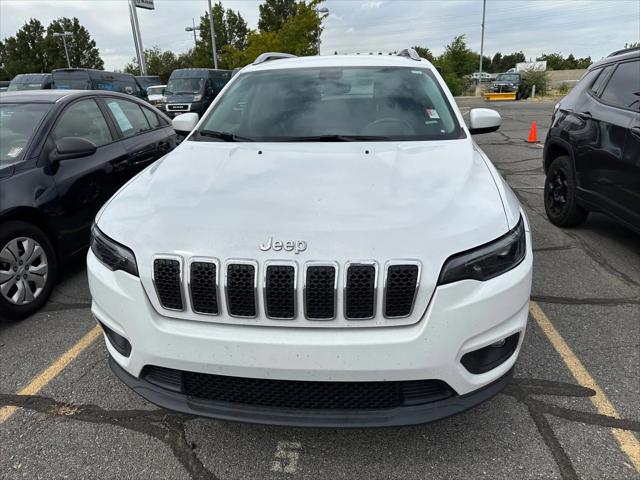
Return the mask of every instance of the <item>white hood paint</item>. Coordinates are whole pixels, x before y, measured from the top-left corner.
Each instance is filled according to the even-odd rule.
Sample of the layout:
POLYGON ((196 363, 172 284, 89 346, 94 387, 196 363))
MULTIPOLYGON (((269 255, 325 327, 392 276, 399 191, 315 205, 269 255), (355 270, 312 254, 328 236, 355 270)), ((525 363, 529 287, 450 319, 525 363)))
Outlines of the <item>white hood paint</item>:
MULTIPOLYGON (((192 256, 211 256, 223 261, 232 258, 256 259, 261 267, 266 260, 296 260, 300 268, 309 260, 337 261, 341 268, 349 260, 376 260, 382 272, 387 259, 419 259, 422 263, 422 277, 413 315, 397 324, 414 323, 421 318, 433 293, 443 262, 451 255, 491 241, 509 231, 512 220, 506 216, 499 190, 485 161, 469 139, 425 142, 291 143, 256 143, 184 142, 175 150, 143 172, 118 193, 103 210, 97 221, 100 229, 110 237, 132 249, 136 256, 142 282, 155 308, 162 311, 155 296, 151 276, 153 254, 177 254, 187 260, 192 256), (281 240, 305 240, 309 246, 303 253, 264 251, 257 248, 270 237, 281 240)), ((173 317, 212 321, 188 312, 162 312, 173 317)), ((222 314, 214 321, 253 324, 256 320, 233 319, 222 314)), ((383 321, 378 308, 374 323, 383 321)), ((296 321, 268 322, 290 325, 296 321)))

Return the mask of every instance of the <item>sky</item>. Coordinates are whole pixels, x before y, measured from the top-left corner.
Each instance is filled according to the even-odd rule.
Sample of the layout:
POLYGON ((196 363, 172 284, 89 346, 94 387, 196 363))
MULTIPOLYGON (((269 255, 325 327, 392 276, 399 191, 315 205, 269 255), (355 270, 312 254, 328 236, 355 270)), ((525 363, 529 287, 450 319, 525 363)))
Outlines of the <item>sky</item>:
MULTIPOLYGON (((490 56, 499 51, 505 53, 522 50, 529 60, 543 53, 559 52, 566 56, 571 53, 578 57, 590 56, 596 61, 628 43, 640 41, 640 0, 486 0, 486 11, 484 53, 490 56)), ((436 56, 455 35, 465 34, 469 47, 480 52, 482 13, 482 0, 325 0, 324 4, 330 11, 324 25, 321 53, 389 52, 417 45, 428 47, 436 56)), ((30 18, 37 18, 46 26, 53 18, 77 16, 96 42, 107 69, 121 69, 135 54, 126 0, 0 0, 0 38, 11 36, 30 18)), ((179 53, 193 47, 193 35, 183 30, 203 14, 208 6, 206 0, 155 0, 155 11, 137 9, 144 48, 156 46, 179 53)), ((223 0, 224 7, 239 11, 252 28, 257 28, 259 0, 223 0)))

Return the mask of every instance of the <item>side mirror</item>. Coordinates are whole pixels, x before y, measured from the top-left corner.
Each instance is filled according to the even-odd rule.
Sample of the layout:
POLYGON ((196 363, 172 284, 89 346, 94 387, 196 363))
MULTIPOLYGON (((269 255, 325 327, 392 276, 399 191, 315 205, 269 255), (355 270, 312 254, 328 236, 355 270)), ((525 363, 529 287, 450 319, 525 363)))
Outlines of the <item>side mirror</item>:
POLYGON ((197 124, 200 116, 196 113, 190 112, 191 113, 186 113, 176 116, 172 121, 172 126, 176 132, 185 133, 190 133, 194 129, 197 124))
POLYGON ((71 159, 86 157, 94 154, 97 149, 96 145, 92 142, 84 138, 78 137, 65 137, 55 142, 56 148, 50 155, 50 159, 55 162, 71 159))
POLYGON ((483 108, 470 109, 470 114, 469 130, 472 135, 494 132, 494 131, 498 130, 501 124, 501 118, 499 113, 495 110, 483 108))

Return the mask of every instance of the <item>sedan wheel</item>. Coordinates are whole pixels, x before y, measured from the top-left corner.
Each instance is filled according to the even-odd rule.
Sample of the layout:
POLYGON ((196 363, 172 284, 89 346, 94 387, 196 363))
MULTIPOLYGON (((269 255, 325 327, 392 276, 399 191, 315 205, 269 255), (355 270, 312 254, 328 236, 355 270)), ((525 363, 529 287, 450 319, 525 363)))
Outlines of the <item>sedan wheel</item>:
POLYGON ((0 251, 0 295, 11 304, 21 306, 31 303, 41 295, 46 284, 48 276, 49 266, 47 256, 42 246, 34 238, 24 237, 20 237, 10 240, 0 251))
POLYGON ((0 320, 20 320, 36 312, 47 300, 52 291, 57 269, 57 258, 50 241, 43 231, 31 224, 20 221, 10 221, 0 225, 0 320))

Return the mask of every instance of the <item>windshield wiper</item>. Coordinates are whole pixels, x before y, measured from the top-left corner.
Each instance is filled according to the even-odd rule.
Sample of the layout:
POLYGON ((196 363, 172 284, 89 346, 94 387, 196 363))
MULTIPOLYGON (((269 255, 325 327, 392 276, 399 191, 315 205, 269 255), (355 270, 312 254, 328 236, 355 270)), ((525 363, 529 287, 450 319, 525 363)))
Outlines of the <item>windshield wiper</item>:
POLYGON ((255 141, 248 137, 239 136, 229 132, 225 132, 209 130, 200 130, 196 132, 199 137, 215 138, 226 142, 250 142, 255 141))
POLYGON ((326 135, 307 136, 295 137, 278 137, 276 141, 299 142, 347 142, 370 141, 393 141, 392 137, 365 135, 349 135, 330 134, 326 135))

